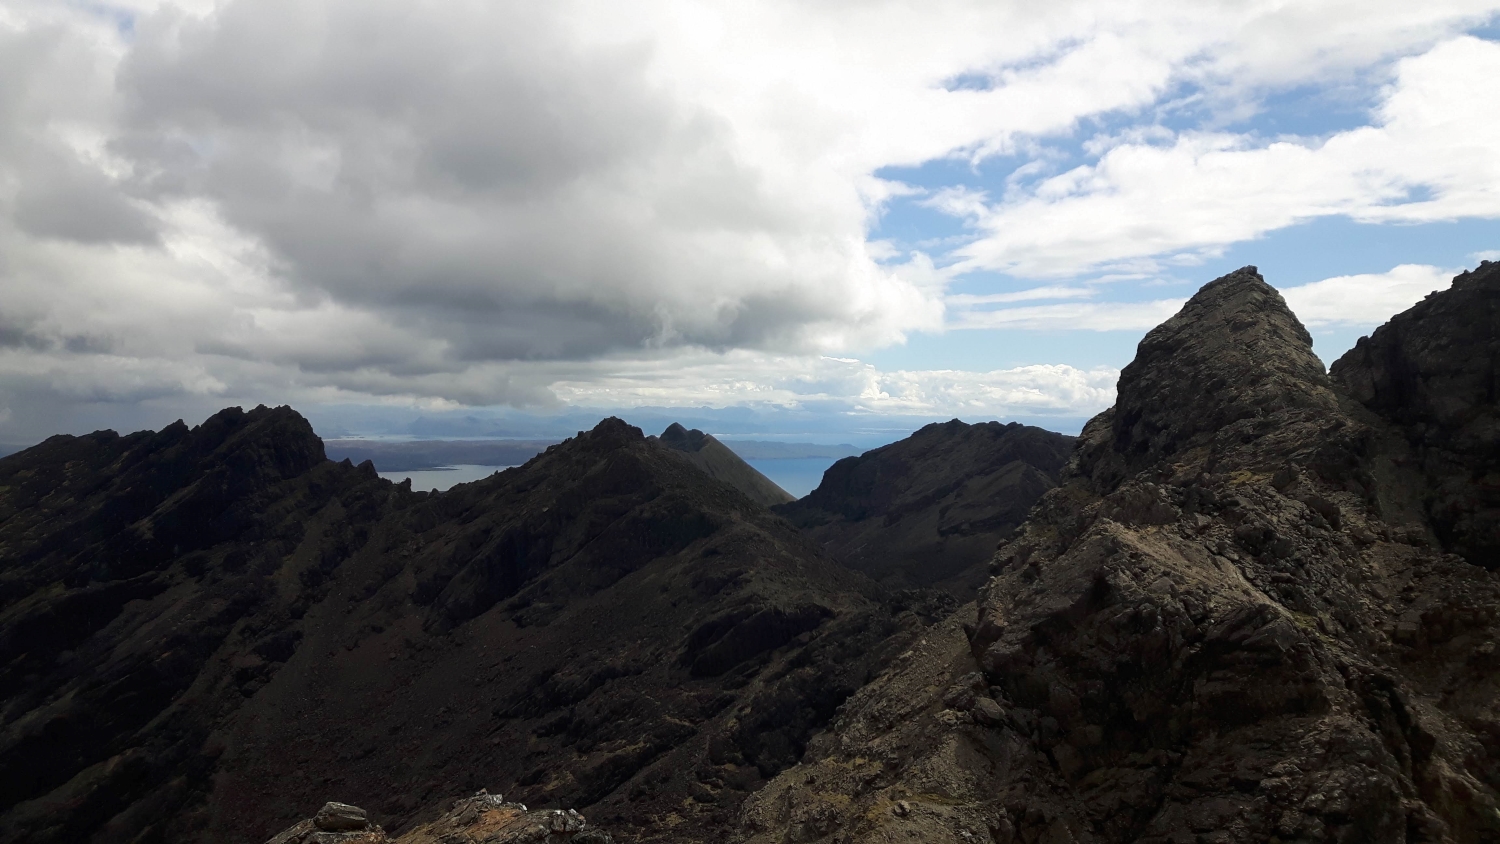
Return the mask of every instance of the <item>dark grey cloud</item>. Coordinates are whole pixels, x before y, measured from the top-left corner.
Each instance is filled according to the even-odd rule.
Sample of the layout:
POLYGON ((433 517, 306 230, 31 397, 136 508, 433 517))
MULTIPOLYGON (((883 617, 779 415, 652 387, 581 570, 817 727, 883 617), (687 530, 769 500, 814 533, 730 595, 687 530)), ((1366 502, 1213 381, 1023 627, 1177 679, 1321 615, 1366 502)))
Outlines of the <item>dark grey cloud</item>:
MULTIPOLYGON (((697 104, 681 102, 649 78, 651 50, 645 43, 580 44, 553 8, 537 5, 464 6, 462 15, 415 15, 405 3, 234 2, 207 21, 143 21, 119 77, 130 104, 119 148, 135 159, 156 199, 210 198, 228 222, 261 240, 292 287, 445 339, 455 366, 478 360, 582 359, 633 348, 683 344, 719 348, 806 344, 808 325, 850 320, 849 263, 879 274, 857 243, 843 245, 845 266, 811 269, 774 252, 760 267, 743 259, 752 239, 802 238, 795 202, 760 189, 758 173, 726 152, 733 144, 721 119, 697 104)), ((378 354, 365 360, 308 361, 310 367, 388 365, 378 354)))
POLYGON ((30 321, 20 319, 0 312, 0 349, 25 350, 35 352, 64 351, 71 354, 102 354, 110 352, 116 347, 112 338, 102 335, 72 334, 61 334, 30 321))
POLYGON ((443 403, 556 405, 553 382, 586 383, 623 354, 661 359, 673 349, 759 347, 792 350, 894 338, 912 321, 935 323, 936 299, 892 277, 867 255, 861 233, 867 204, 843 178, 820 206, 774 167, 713 104, 664 73, 655 32, 632 22, 633 36, 588 27, 577 5, 460 3, 420 8, 389 0, 304 2, 230 0, 198 11, 157 4, 139 11, 123 37, 115 13, 20 0, 0 0, 0 430, 67 417, 69 407, 307 400, 384 397, 443 403))
POLYGON ((0 212, 28 235, 89 243, 106 242, 151 242, 156 235, 152 216, 142 210, 95 163, 83 159, 78 143, 90 140, 80 132, 94 119, 100 104, 88 90, 97 79, 102 61, 59 22, 44 22, 24 30, 0 26, 0 163, 0 170, 9 171, 8 190, 0 189, 0 212))
MULTIPOLYGON (((1494 0, 1438 0, 1420 7, 1381 0, 1385 13, 1359 16, 1335 49, 1321 33, 1349 18, 1338 6, 1307 4, 1245 12, 1233 3, 1181 8, 1068 0, 1042 6, 965 0, 944 4, 668 3, 340 0, 128 0, 132 25, 122 30, 120 10, 45 0, 0 0, 0 431, 139 408, 202 407, 236 403, 390 402, 427 406, 768 401, 837 407, 1093 407, 1107 392, 1108 375, 1053 368, 1002 373, 878 372, 845 357, 943 323, 944 256, 903 255, 866 237, 883 200, 906 189, 873 175, 962 153, 979 157, 1079 127, 1089 116, 1145 114, 1184 80, 1223 80, 1229 91, 1275 88, 1291 73, 1302 85, 1423 46, 1494 6, 1494 0), (941 84, 969 72, 994 76, 991 90, 948 91, 941 84)), ((1029 241, 1055 258, 1070 248, 1050 227, 1029 241)))
POLYGON ((154 217, 142 210, 120 191, 120 186, 93 167, 78 161, 41 153, 33 156, 27 167, 28 176, 15 198, 14 220, 22 231, 41 238, 57 238, 86 243, 154 243, 158 237, 154 217))

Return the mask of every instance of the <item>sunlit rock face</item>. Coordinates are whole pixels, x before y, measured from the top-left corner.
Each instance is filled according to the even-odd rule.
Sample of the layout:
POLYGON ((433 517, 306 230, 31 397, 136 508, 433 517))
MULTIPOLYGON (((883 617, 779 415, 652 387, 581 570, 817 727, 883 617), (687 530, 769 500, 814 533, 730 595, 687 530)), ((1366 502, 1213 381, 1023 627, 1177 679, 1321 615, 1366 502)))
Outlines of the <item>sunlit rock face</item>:
MULTIPOLYGON (((1150 333, 1121 377, 1118 405, 1089 423, 1058 486, 1044 495, 1014 539, 1001 548, 976 603, 899 659, 895 668, 855 695, 806 759, 755 795, 742 819, 752 841, 922 840, 931 842, 1490 841, 1500 836, 1500 657, 1496 653, 1500 576, 1444 549, 1442 512, 1431 507, 1432 470, 1403 415, 1430 413, 1377 387, 1351 387, 1357 367, 1346 357, 1330 380, 1311 351, 1309 337, 1275 291, 1249 267, 1206 285, 1176 316, 1150 333)), ((1428 332, 1442 333, 1444 301, 1466 299, 1473 283, 1462 276, 1456 286, 1392 321, 1393 327, 1424 319, 1428 332)), ((1486 332, 1457 326, 1445 336, 1471 339, 1452 359, 1491 358, 1486 332)), ((1477 426, 1467 444, 1476 461, 1494 456, 1500 442, 1477 426)), ((1493 400, 1471 392, 1466 420, 1493 413, 1493 400)), ((1371 356, 1392 334, 1384 329, 1351 354, 1371 356)))

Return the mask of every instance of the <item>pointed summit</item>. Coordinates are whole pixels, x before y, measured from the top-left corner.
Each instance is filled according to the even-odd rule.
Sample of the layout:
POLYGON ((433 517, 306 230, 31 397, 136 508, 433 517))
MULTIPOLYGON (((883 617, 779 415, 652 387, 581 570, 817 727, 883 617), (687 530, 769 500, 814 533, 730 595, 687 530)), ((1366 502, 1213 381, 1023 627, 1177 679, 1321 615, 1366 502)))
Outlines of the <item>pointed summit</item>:
POLYGON ((735 488, 755 502, 767 507, 794 501, 794 497, 785 491, 712 436, 696 429, 689 430, 679 423, 671 423, 657 439, 706 474, 735 488))
POLYGON ((679 451, 688 452, 698 452, 713 438, 696 429, 689 430, 679 423, 674 422, 666 428, 659 438, 664 444, 679 451))
POLYGON ((1213 444, 1216 452, 1257 439, 1274 428, 1271 418, 1288 411, 1334 411, 1337 403, 1309 335, 1278 292, 1266 283, 1254 266, 1248 266, 1208 283, 1174 316, 1147 334, 1139 345, 1136 359, 1121 372, 1116 405, 1110 418, 1113 446, 1132 470, 1194 447, 1213 444))

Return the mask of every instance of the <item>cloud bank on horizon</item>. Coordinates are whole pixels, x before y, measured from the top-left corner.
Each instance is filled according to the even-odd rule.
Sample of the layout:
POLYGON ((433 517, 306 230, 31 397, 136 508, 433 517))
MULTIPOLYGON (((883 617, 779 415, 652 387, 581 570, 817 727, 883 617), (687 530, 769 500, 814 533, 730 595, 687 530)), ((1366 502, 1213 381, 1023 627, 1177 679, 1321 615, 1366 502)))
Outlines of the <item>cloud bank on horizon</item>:
POLYGON ((66 3, 0 0, 0 441, 133 419, 190 417, 227 404, 587 407, 755 405, 930 416, 1086 415, 1107 406, 1133 338, 1171 314, 1199 283, 1269 252, 1283 273, 1266 272, 1312 329, 1346 344, 1500 246, 1500 120, 1487 105, 1500 70, 1499 1, 1266 3, 993 3, 594 2, 414 4, 377 0, 66 3))

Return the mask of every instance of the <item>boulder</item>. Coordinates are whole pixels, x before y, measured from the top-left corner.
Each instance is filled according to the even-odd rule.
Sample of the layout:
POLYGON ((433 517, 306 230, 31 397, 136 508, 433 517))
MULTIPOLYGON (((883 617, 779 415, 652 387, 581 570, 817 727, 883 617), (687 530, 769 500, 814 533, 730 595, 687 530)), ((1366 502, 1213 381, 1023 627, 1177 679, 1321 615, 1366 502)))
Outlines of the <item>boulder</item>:
POLYGON ((337 832, 363 830, 371 826, 365 809, 339 802, 328 802, 318 811, 313 820, 319 830, 337 832))

